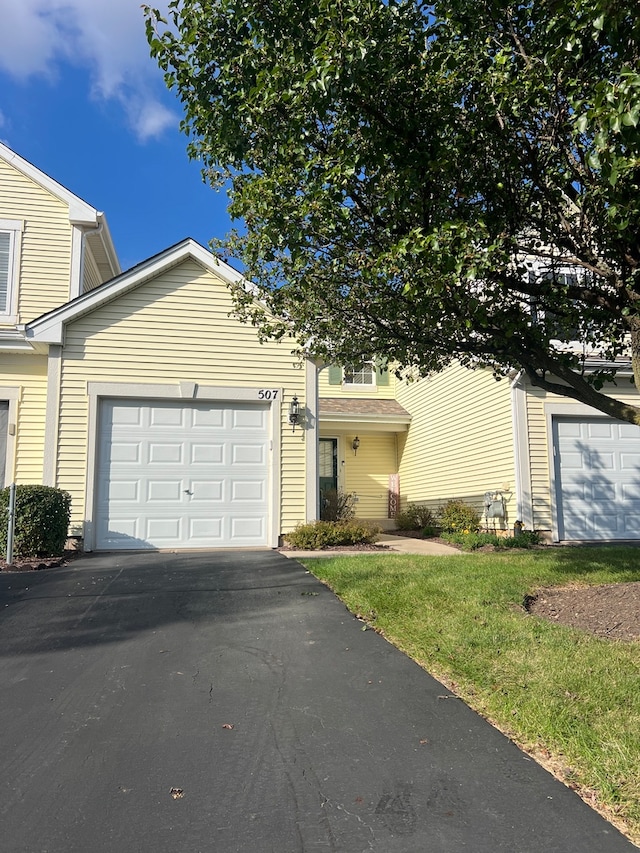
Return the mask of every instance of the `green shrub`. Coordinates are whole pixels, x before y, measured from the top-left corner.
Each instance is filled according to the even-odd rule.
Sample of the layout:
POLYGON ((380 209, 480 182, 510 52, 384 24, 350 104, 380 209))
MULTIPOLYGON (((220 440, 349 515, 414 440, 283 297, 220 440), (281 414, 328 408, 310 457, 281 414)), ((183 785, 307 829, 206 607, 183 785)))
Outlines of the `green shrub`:
POLYGON ((450 533, 442 532, 442 538, 446 541, 458 545, 464 550, 472 551, 491 544, 497 549, 528 548, 538 544, 540 540, 539 534, 534 531, 524 531, 517 536, 503 537, 489 532, 450 533))
POLYGON ((540 544, 541 540, 540 535, 537 531, 522 530, 518 535, 507 537, 502 540, 502 546, 506 548, 530 548, 540 544))
POLYGON ((346 521, 352 519, 355 515, 356 494, 352 493, 345 493, 341 491, 332 490, 322 491, 321 519, 325 521, 346 521))
POLYGON ((290 533, 286 535, 287 542, 291 547, 302 550, 316 550, 333 546, 345 545, 372 544, 377 540, 381 528, 357 520, 341 522, 327 521, 321 520, 305 524, 299 525, 290 533))
POLYGON ((440 532, 439 528, 432 526, 426 526, 422 531, 422 536, 425 538, 432 538, 438 536, 440 532))
POLYGON ((459 533, 443 533, 442 538, 446 541, 459 545, 464 550, 473 551, 485 546, 490 545, 499 548, 504 540, 495 534, 491 533, 486 533, 472 532, 466 533, 463 532, 459 533))
POLYGON ((426 506, 414 503, 409 503, 405 509, 396 515, 395 522, 398 529, 403 530, 421 530, 427 527, 436 527, 436 521, 431 510, 426 506))
POLYGON ((473 533, 477 532, 480 521, 480 515, 476 509, 460 500, 449 500, 438 512, 438 518, 443 532, 452 533, 473 533))
MULTIPOLYGON (((17 485, 16 490, 16 517, 13 552, 15 556, 56 556, 63 553, 68 533, 71 499, 68 493, 56 488, 38 485, 17 485)), ((0 551, 6 552, 9 496, 9 488, 0 490, 0 551)))

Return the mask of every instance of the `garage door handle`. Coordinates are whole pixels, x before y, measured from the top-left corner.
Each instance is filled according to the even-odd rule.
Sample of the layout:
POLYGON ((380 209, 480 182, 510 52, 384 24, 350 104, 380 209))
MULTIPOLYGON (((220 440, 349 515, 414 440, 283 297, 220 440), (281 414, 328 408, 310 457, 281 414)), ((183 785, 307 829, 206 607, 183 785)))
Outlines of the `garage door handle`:
POLYGON ((185 488, 184 493, 188 495, 192 495, 194 493, 188 489, 186 489, 185 488))

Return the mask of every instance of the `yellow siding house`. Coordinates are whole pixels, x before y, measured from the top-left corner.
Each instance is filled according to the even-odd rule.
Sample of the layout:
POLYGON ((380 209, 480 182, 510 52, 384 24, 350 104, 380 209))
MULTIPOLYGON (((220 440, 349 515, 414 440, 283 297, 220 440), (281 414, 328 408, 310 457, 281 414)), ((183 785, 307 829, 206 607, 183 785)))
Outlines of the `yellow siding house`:
POLYGON ((3 440, 4 482, 41 483, 66 489, 72 496, 72 534, 83 540, 85 549, 275 547, 288 529, 317 515, 317 389, 315 365, 293 356, 288 342, 260 344, 254 329, 233 318, 229 286, 242 281, 241 275, 192 240, 185 240, 122 274, 104 216, 4 146, 0 146, 0 287, 4 287, 4 313, 0 317, 0 434, 3 440))
MULTIPOLYGON (((41 483, 66 489, 72 496, 72 532, 90 550, 276 546, 297 524, 320 517, 334 494, 352 495, 358 516, 393 528, 398 510, 413 501, 436 509, 452 497, 476 505, 487 527, 509 531, 517 520, 557 541, 640 539, 640 429, 529 386, 518 373, 497 382, 488 370, 469 371, 454 363, 440 374, 410 382, 376 363, 321 367, 292 355, 293 345, 285 341, 260 344, 255 329, 234 317, 230 287, 248 285, 239 273, 192 240, 185 240, 122 273, 104 215, 0 143, 0 478, 3 483, 41 483)), ((639 396, 631 384, 619 384, 610 391, 636 402, 639 396)), ((630 365, 619 365, 623 381, 630 365)))

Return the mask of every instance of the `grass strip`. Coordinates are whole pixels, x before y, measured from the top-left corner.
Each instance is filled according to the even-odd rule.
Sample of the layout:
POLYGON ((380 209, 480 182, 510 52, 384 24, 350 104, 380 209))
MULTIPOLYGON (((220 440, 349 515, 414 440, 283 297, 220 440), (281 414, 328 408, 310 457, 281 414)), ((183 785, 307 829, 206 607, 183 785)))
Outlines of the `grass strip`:
POLYGON ((303 561, 306 567, 333 590, 353 613, 358 614, 433 675, 445 681, 455 692, 531 754, 538 757, 582 796, 614 819, 636 844, 640 837, 640 642, 614 642, 531 616, 522 608, 525 597, 544 587, 581 584, 590 585, 640 580, 640 552, 637 548, 614 547, 546 548, 530 552, 467 554, 454 557, 431 557, 408 555, 315 558, 303 561))

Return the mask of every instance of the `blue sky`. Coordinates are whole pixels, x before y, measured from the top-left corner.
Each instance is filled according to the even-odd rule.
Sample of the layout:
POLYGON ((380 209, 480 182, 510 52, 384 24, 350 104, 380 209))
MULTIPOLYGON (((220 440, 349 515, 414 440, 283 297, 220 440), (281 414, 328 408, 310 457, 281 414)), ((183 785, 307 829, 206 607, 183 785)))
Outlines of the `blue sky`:
POLYGON ((199 165, 188 160, 186 153, 187 138, 178 131, 182 107, 166 89, 160 71, 148 55, 140 0, 0 0, 0 140, 93 206, 105 212, 123 270, 190 235, 205 246, 212 237, 222 237, 229 229, 226 194, 215 192, 202 183, 199 165))

